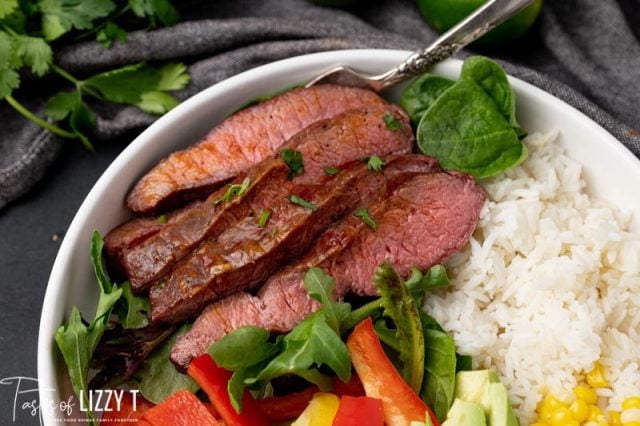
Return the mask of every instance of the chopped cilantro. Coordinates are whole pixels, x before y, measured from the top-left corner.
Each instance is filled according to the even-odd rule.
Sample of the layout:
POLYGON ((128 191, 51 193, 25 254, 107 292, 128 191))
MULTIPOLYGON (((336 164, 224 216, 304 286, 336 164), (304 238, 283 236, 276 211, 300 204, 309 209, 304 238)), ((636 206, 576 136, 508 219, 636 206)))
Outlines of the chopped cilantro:
POLYGON ((392 131, 396 131, 400 129, 403 127, 402 123, 397 120, 396 120, 394 116, 390 114, 386 114, 383 118, 383 120, 387 128, 392 131))
POLYGON ((287 198, 293 203, 299 205, 312 211, 316 211, 318 208, 316 205, 296 195, 292 195, 287 198))
POLYGON ((247 191, 249 187, 251 182, 249 177, 246 177, 241 184, 230 184, 227 190, 219 199, 214 202, 214 204, 218 204, 221 202, 229 202, 236 198, 244 195, 247 191))
POLYGON ((158 216, 156 220, 157 223, 160 224, 166 224, 167 222, 167 215, 163 214, 159 216, 158 216))
POLYGON ((364 223, 370 227, 375 230, 377 226, 376 222, 372 219, 369 213, 368 208, 361 208, 354 213, 354 216, 361 218, 363 223, 364 223))
POLYGON ((304 168, 302 155, 299 151, 287 148, 282 150, 280 154, 282 159, 289 168, 290 169, 289 180, 296 176, 302 175, 304 172, 304 168))
POLYGON ((271 215, 271 210, 266 209, 262 211, 258 221, 258 227, 263 228, 265 227, 271 215))
POLYGON ((337 174, 338 173, 338 169, 332 167, 328 167, 324 169, 325 173, 331 176, 333 176, 337 174))
POLYGON ((367 159, 367 165, 369 170, 378 172, 382 170, 383 166, 385 166, 385 162, 379 157, 377 155, 373 155, 367 159))

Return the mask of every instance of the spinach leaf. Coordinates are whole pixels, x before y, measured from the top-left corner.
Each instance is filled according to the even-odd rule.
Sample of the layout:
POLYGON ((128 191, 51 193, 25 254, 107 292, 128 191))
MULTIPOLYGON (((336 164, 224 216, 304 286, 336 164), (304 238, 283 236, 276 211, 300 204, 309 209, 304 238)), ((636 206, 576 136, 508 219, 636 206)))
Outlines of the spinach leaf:
POLYGON ((191 326, 190 324, 184 324, 170 337, 155 349, 147 359, 143 362, 142 366, 134 376, 134 380, 138 381, 138 388, 143 396, 150 401, 156 404, 160 403, 167 397, 178 390, 185 389, 195 393, 199 388, 195 381, 188 376, 179 372, 169 358, 171 350, 178 336, 187 332, 191 326))
POLYGON ((417 133, 418 145, 423 153, 437 157, 444 169, 464 171, 478 178, 491 177, 523 161, 527 153, 526 149, 519 139, 517 134, 494 101, 473 79, 461 79, 441 95, 425 113, 418 126, 417 133))
POLYGON ((121 284, 122 296, 119 303, 122 305, 122 309, 117 311, 123 328, 127 329, 142 328, 148 325, 148 316, 151 311, 150 303, 148 297, 144 296, 137 296, 133 294, 130 283, 128 281, 121 284))
POLYGON ((443 77, 432 75, 427 73, 420 76, 409 84, 402 92, 400 100, 400 106, 409 114, 412 125, 417 126, 425 112, 435 101, 438 97, 454 84, 454 82, 443 77))
POLYGON ((463 355, 456 353, 456 373, 462 371, 470 371, 473 369, 472 366, 472 357, 469 355, 463 355))
MULTIPOLYGON (((54 337, 66 364, 74 392, 78 397, 82 396, 84 405, 89 406, 87 398, 88 390, 87 382, 89 366, 94 352, 104 332, 107 328, 109 317, 114 306, 122 294, 122 290, 110 281, 104 270, 102 259, 103 240, 98 232, 94 232, 91 243, 90 252, 93 266, 100 289, 100 294, 94 320, 87 325, 83 320, 78 309, 74 306, 67 324, 59 327, 56 332, 54 337)), ((89 410, 87 414, 90 424, 95 424, 96 420, 94 414, 89 410)))
POLYGON ((422 326, 424 330, 434 330, 439 331, 445 333, 445 331, 435 319, 425 312, 424 311, 420 311, 420 317, 422 326))
POLYGON ((254 326, 245 326, 234 331, 228 334, 210 346, 208 352, 219 366, 230 371, 251 367, 265 360, 273 357, 278 351, 278 346, 268 342, 270 335, 268 331, 262 328, 254 326))
POLYGON ((419 310, 415 301, 407 289, 402 279, 387 261, 377 268, 374 274, 373 281, 381 296, 384 309, 384 315, 392 320, 396 327, 396 336, 400 348, 399 357, 402 363, 402 376, 412 389, 419 393, 423 381, 425 362, 425 347, 424 336, 419 316, 419 310))
POLYGON ((444 420, 449 409, 452 404, 454 399, 456 364, 456 358, 455 345, 453 340, 447 333, 432 329, 424 329, 425 349, 425 377, 420 396, 426 402, 428 406, 433 408, 435 414, 441 422, 444 420))
POLYGON ((306 379, 322 388, 327 386, 327 381, 313 370, 312 366, 319 366, 325 365, 332 369, 345 383, 349 380, 351 373, 351 361, 346 346, 334 329, 329 325, 326 314, 322 310, 314 313, 308 317, 282 339, 283 351, 273 359, 258 376, 258 380, 269 380, 287 374, 295 374, 306 379))
POLYGON ((314 267, 309 270, 304 278, 304 284, 310 296, 322 304, 321 310, 326 316, 327 323, 338 335, 340 332, 340 323, 348 316, 351 311, 350 305, 346 303, 335 302, 332 295, 335 288, 335 282, 334 278, 327 274, 320 268, 314 267))

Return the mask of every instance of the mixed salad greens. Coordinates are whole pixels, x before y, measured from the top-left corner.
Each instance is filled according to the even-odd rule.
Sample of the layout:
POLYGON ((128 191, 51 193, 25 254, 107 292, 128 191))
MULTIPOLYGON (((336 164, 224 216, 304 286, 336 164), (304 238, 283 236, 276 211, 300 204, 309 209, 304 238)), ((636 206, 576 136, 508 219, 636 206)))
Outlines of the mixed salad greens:
MULTIPOLYGON (((197 400, 185 395, 203 390, 216 412, 229 424, 266 424, 273 420, 291 420, 300 415, 298 425, 304 425, 305 411, 334 407, 333 416, 341 410, 354 417, 366 407, 369 414, 379 411, 387 424, 406 424, 414 420, 432 424, 517 424, 504 389, 494 373, 482 372, 469 386, 465 373, 473 368, 471 357, 457 353, 454 341, 422 307, 426 292, 449 286, 445 267, 437 265, 424 272, 415 267, 405 282, 387 261, 378 267, 372 280, 381 297, 366 301, 359 299, 354 304, 333 300, 335 280, 319 268, 311 268, 305 276, 304 285, 310 296, 320 303, 320 308, 285 335, 274 335, 259 327, 243 327, 215 342, 206 354, 192 362, 187 375, 180 373, 169 360, 169 352, 176 338, 191 326, 171 327, 149 324, 149 298, 134 295, 128 282, 117 284, 111 281, 104 269, 102 260, 103 240, 96 231, 91 242, 91 259, 100 291, 97 310, 92 321, 84 321, 78 309, 74 307, 67 323, 57 330, 55 338, 68 369, 74 391, 81 399, 86 398, 89 388, 125 386, 137 389, 158 410, 165 410, 164 415, 183 406, 201 413, 197 400), (452 419, 469 417, 467 412, 483 413, 472 423, 452 419), (495 400, 499 400, 501 417, 494 418, 495 400), (290 395, 279 395, 284 389, 303 389, 290 395), (90 368, 98 371, 89 382, 90 368), (348 397, 369 399, 353 402, 348 397)), ((528 152, 520 140, 524 135, 515 118, 515 99, 504 71, 495 63, 484 57, 472 57, 465 61, 459 81, 455 82, 426 73, 407 86, 400 101, 416 127, 419 148, 426 154, 437 157, 443 168, 467 172, 478 178, 492 176, 522 161, 528 152)), ((293 152, 284 152, 284 161, 299 168, 302 164, 293 152)), ((371 170, 385 165, 378 156, 366 159, 371 170)), ((238 196, 243 190, 243 185, 236 185, 229 197, 238 196)), ((359 215, 366 223, 368 212, 359 210, 359 215)), ((95 416, 89 411, 89 421, 95 423, 95 416)), ((264 222, 268 220, 270 212, 264 211, 264 222)))

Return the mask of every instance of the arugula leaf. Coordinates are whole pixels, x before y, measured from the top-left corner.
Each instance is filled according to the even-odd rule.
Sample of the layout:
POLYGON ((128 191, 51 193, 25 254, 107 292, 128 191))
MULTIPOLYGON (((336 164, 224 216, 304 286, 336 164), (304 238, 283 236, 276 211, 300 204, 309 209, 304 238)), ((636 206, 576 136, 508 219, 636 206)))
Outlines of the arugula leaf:
POLYGON ((377 226, 376 222, 372 219, 369 213, 368 208, 361 208, 354 213, 354 216, 361 218, 363 222, 371 228, 375 230, 377 226))
POLYGON ((339 336, 340 332, 340 323, 348 316, 351 311, 351 307, 349 303, 334 302, 333 294, 335 287, 335 281, 333 277, 325 273, 321 268, 313 267, 306 274, 304 278, 304 285, 308 292, 309 296, 318 301, 321 305, 322 312, 326 315, 327 323, 339 336))
POLYGON ((2 0, 4 1, 0 1, 0 19, 2 19, 12 14, 18 7, 18 1, 16 0, 2 0))
POLYGON ((261 213, 258 220, 258 227, 263 229, 266 225, 271 215, 271 210, 266 209, 261 212, 261 213))
POLYGON ((22 58, 24 65, 30 67, 32 72, 37 75, 40 76, 44 75, 49 69, 53 59, 53 53, 51 48, 43 38, 36 37, 17 35, 15 37, 17 46, 16 53, 18 56, 22 58))
POLYGON ((133 294, 130 283, 127 281, 120 285, 122 291, 122 300, 125 306, 124 313, 121 318, 121 324, 126 329, 135 329, 144 327, 148 325, 149 321, 148 317, 151 311, 149 298, 145 296, 137 296, 133 294))
POLYGON ((94 20, 108 16, 116 7, 115 3, 111 0, 38 0, 38 6, 42 16, 42 30, 45 37, 49 41, 54 40, 73 29, 91 29, 93 25, 94 20))
POLYGON ((136 16, 141 17, 147 17, 151 22, 153 26, 156 26, 158 22, 166 26, 173 25, 179 21, 180 17, 174 6, 167 0, 129 0, 129 5, 136 16))
POLYGON ((434 265, 424 275, 419 268, 413 266, 411 275, 405 284, 410 292, 414 297, 419 305, 422 305, 425 291, 449 286, 449 281, 445 267, 441 265, 434 265))
POLYGON ((435 101, 441 94, 454 84, 454 82, 445 78, 425 73, 405 87, 401 95, 400 101, 400 105, 409 115, 413 125, 417 126, 425 112, 435 101))
POLYGON ((311 368, 315 365, 319 366, 326 365, 330 368, 345 382, 349 380, 351 373, 351 361, 346 346, 334 329, 328 324, 326 314, 319 310, 308 317, 283 338, 283 350, 258 375, 257 380, 269 380, 287 374, 294 374, 300 376, 326 390, 327 382, 324 376, 311 368))
POLYGON ((229 202, 236 198, 244 195, 247 191, 249 187, 251 182, 249 177, 246 177, 241 184, 230 184, 227 190, 219 199, 214 202, 214 204, 218 204, 221 202, 229 202))
POLYGON ((449 409, 453 403, 455 386, 456 358, 455 345, 453 340, 447 333, 436 330, 424 329, 425 352, 424 381, 420 395, 427 405, 432 408, 435 414, 440 421, 444 420, 449 409))
POLYGON ((402 279, 387 260, 374 273, 373 282, 380 294, 384 308, 384 315, 392 320, 396 327, 396 335, 400 348, 399 357, 402 363, 402 375, 405 380, 414 391, 419 392, 423 382, 425 363, 425 346, 423 330, 419 315, 419 310, 414 299, 410 295, 402 279))
POLYGON ((135 104, 140 109, 145 112, 156 115, 161 115, 167 112, 177 106, 179 102, 176 98, 169 94, 161 91, 152 91, 143 93, 140 97, 140 101, 135 104))
MULTIPOLYGON (((78 309, 74 306, 67 324, 59 327, 54 336, 67 367, 73 388, 77 396, 82 395, 84 399, 83 403, 89 406, 87 398, 88 390, 87 378, 89 366, 94 352, 107 326, 111 310, 122 294, 122 290, 112 283, 104 273, 102 262, 102 253, 103 241, 98 233, 94 232, 92 239, 90 252, 93 266, 100 289, 100 294, 94 320, 87 325, 84 322, 78 309)), ((89 410, 87 414, 91 424, 95 423, 95 415, 89 410)))
POLYGON ((392 131, 396 131, 400 129, 403 127, 402 123, 397 120, 396 120, 394 116, 390 114, 387 114, 383 116, 383 120, 387 128, 392 131))
POLYGON ((107 22, 103 28, 98 31, 96 36, 96 40, 105 47, 108 48, 112 45, 112 43, 117 41, 124 44, 127 40, 127 32, 123 28, 116 24, 112 22, 107 22))
POLYGON ((318 208, 316 205, 304 199, 297 195, 289 195, 291 196, 287 197, 291 202, 300 206, 308 209, 312 211, 316 211, 318 208))
POLYGON ((373 156, 367 158, 367 166, 369 170, 379 172, 382 170, 383 166, 385 166, 385 162, 378 156, 377 155, 373 155, 373 156))
POLYGON ((277 345, 268 342, 270 335, 268 331, 262 328, 254 326, 244 326, 228 334, 210 346, 208 352, 219 366, 228 370, 234 370, 251 367, 275 355, 278 350, 277 345))
POLYGON ((293 179, 293 177, 301 175, 304 173, 304 167, 303 160, 301 152, 293 149, 286 148, 286 149, 281 150, 280 155, 282 159, 289 168, 290 171, 289 176, 289 180, 293 179))
POLYGON ((196 382, 187 375, 181 374, 170 360, 170 352, 177 338, 188 331, 191 326, 190 324, 184 324, 170 337, 154 350, 148 358, 143 363, 141 369, 136 372, 134 378, 139 384, 138 388, 144 397, 157 405, 177 390, 185 389, 195 393, 199 388, 196 382))

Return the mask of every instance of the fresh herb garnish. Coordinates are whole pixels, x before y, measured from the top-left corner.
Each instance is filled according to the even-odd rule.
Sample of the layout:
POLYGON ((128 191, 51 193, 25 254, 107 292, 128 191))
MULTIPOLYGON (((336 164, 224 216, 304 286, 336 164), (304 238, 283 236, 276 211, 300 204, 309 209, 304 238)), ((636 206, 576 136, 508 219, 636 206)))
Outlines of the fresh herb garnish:
POLYGON ((214 202, 214 204, 218 204, 222 202, 226 203, 231 201, 236 198, 244 195, 247 191, 250 185, 251 181, 249 177, 246 177, 241 184, 230 184, 225 192, 219 199, 214 202))
POLYGON ((293 177, 301 175, 304 173, 304 168, 302 155, 300 151, 295 150, 287 148, 282 150, 280 154, 282 159, 289 168, 289 179, 293 179, 293 177))
POLYGON ((171 64, 166 67, 156 68, 144 64, 130 65, 82 80, 78 79, 54 63, 53 42, 64 36, 78 40, 94 37, 107 48, 115 42, 125 43, 128 33, 117 23, 120 19, 130 21, 133 16, 148 21, 148 27, 174 24, 180 19, 170 0, 91 0, 71 2, 67 0, 42 0, 35 2, 19 2, 14 0, 4 2, 0 9, 0 58, 6 59, 0 61, 0 97, 26 118, 61 137, 79 139, 87 148, 92 149, 88 136, 96 124, 93 113, 83 99, 88 96, 100 101, 135 105, 147 112, 154 114, 163 114, 179 102, 167 92, 184 88, 190 79, 183 64, 171 64), (13 97, 13 92, 19 87, 22 69, 28 69, 39 78, 50 72, 70 82, 74 88, 72 92, 62 91, 50 99, 44 113, 54 121, 64 121, 63 125, 59 126, 38 116, 13 97))
POLYGON ((261 212, 261 213, 258 220, 258 227, 263 229, 266 225, 271 215, 271 210, 266 209, 261 212))
MULTIPOLYGON (((59 327, 55 334, 55 339, 66 364, 74 392, 79 398, 82 394, 86 408, 90 406, 87 399, 88 391, 88 370, 94 352, 103 334, 108 326, 109 317, 114 306, 120 298, 122 291, 118 286, 110 281, 105 272, 102 261, 102 251, 104 243, 100 235, 94 231, 91 243, 91 259, 100 290, 100 294, 94 318, 88 325, 84 322, 78 309, 74 305, 67 324, 59 327)), ((90 423, 95 425, 96 419, 92 412, 88 409, 87 414, 90 423)))
POLYGON ((316 211, 318 208, 316 205, 296 195, 292 195, 287 198, 293 203, 299 205, 312 211, 316 211))
POLYGON ((396 131, 400 129, 403 127, 402 123, 397 120, 396 120, 394 116, 390 114, 386 114, 385 116, 384 114, 383 120, 387 128, 392 131, 396 131))
POLYGON ((380 172, 385 165, 386 164, 379 156, 375 155, 372 156, 367 158, 367 166, 369 170, 373 171, 380 172))
POLYGON ((159 224, 166 224, 168 219, 166 214, 162 214, 156 218, 156 222, 159 224))
POLYGON ((420 395, 423 400, 431 407, 440 421, 444 421, 446 415, 454 400, 456 364, 456 355, 454 339, 445 332, 425 328, 424 332, 425 356, 424 381, 420 395))
POLYGON ((332 167, 328 167, 324 169, 325 173, 331 176, 333 176, 337 174, 338 173, 338 169, 332 167))
POLYGON ((116 312, 120 320, 122 327, 126 329, 132 329, 141 328, 147 326, 151 310, 149 298, 145 296, 138 296, 133 294, 130 283, 127 281, 120 285, 122 292, 122 296, 116 308, 116 312))
POLYGON ((375 230, 377 226, 376 222, 372 219, 369 213, 368 208, 361 208, 354 213, 354 216, 361 218, 363 223, 367 225, 371 228, 375 230))

